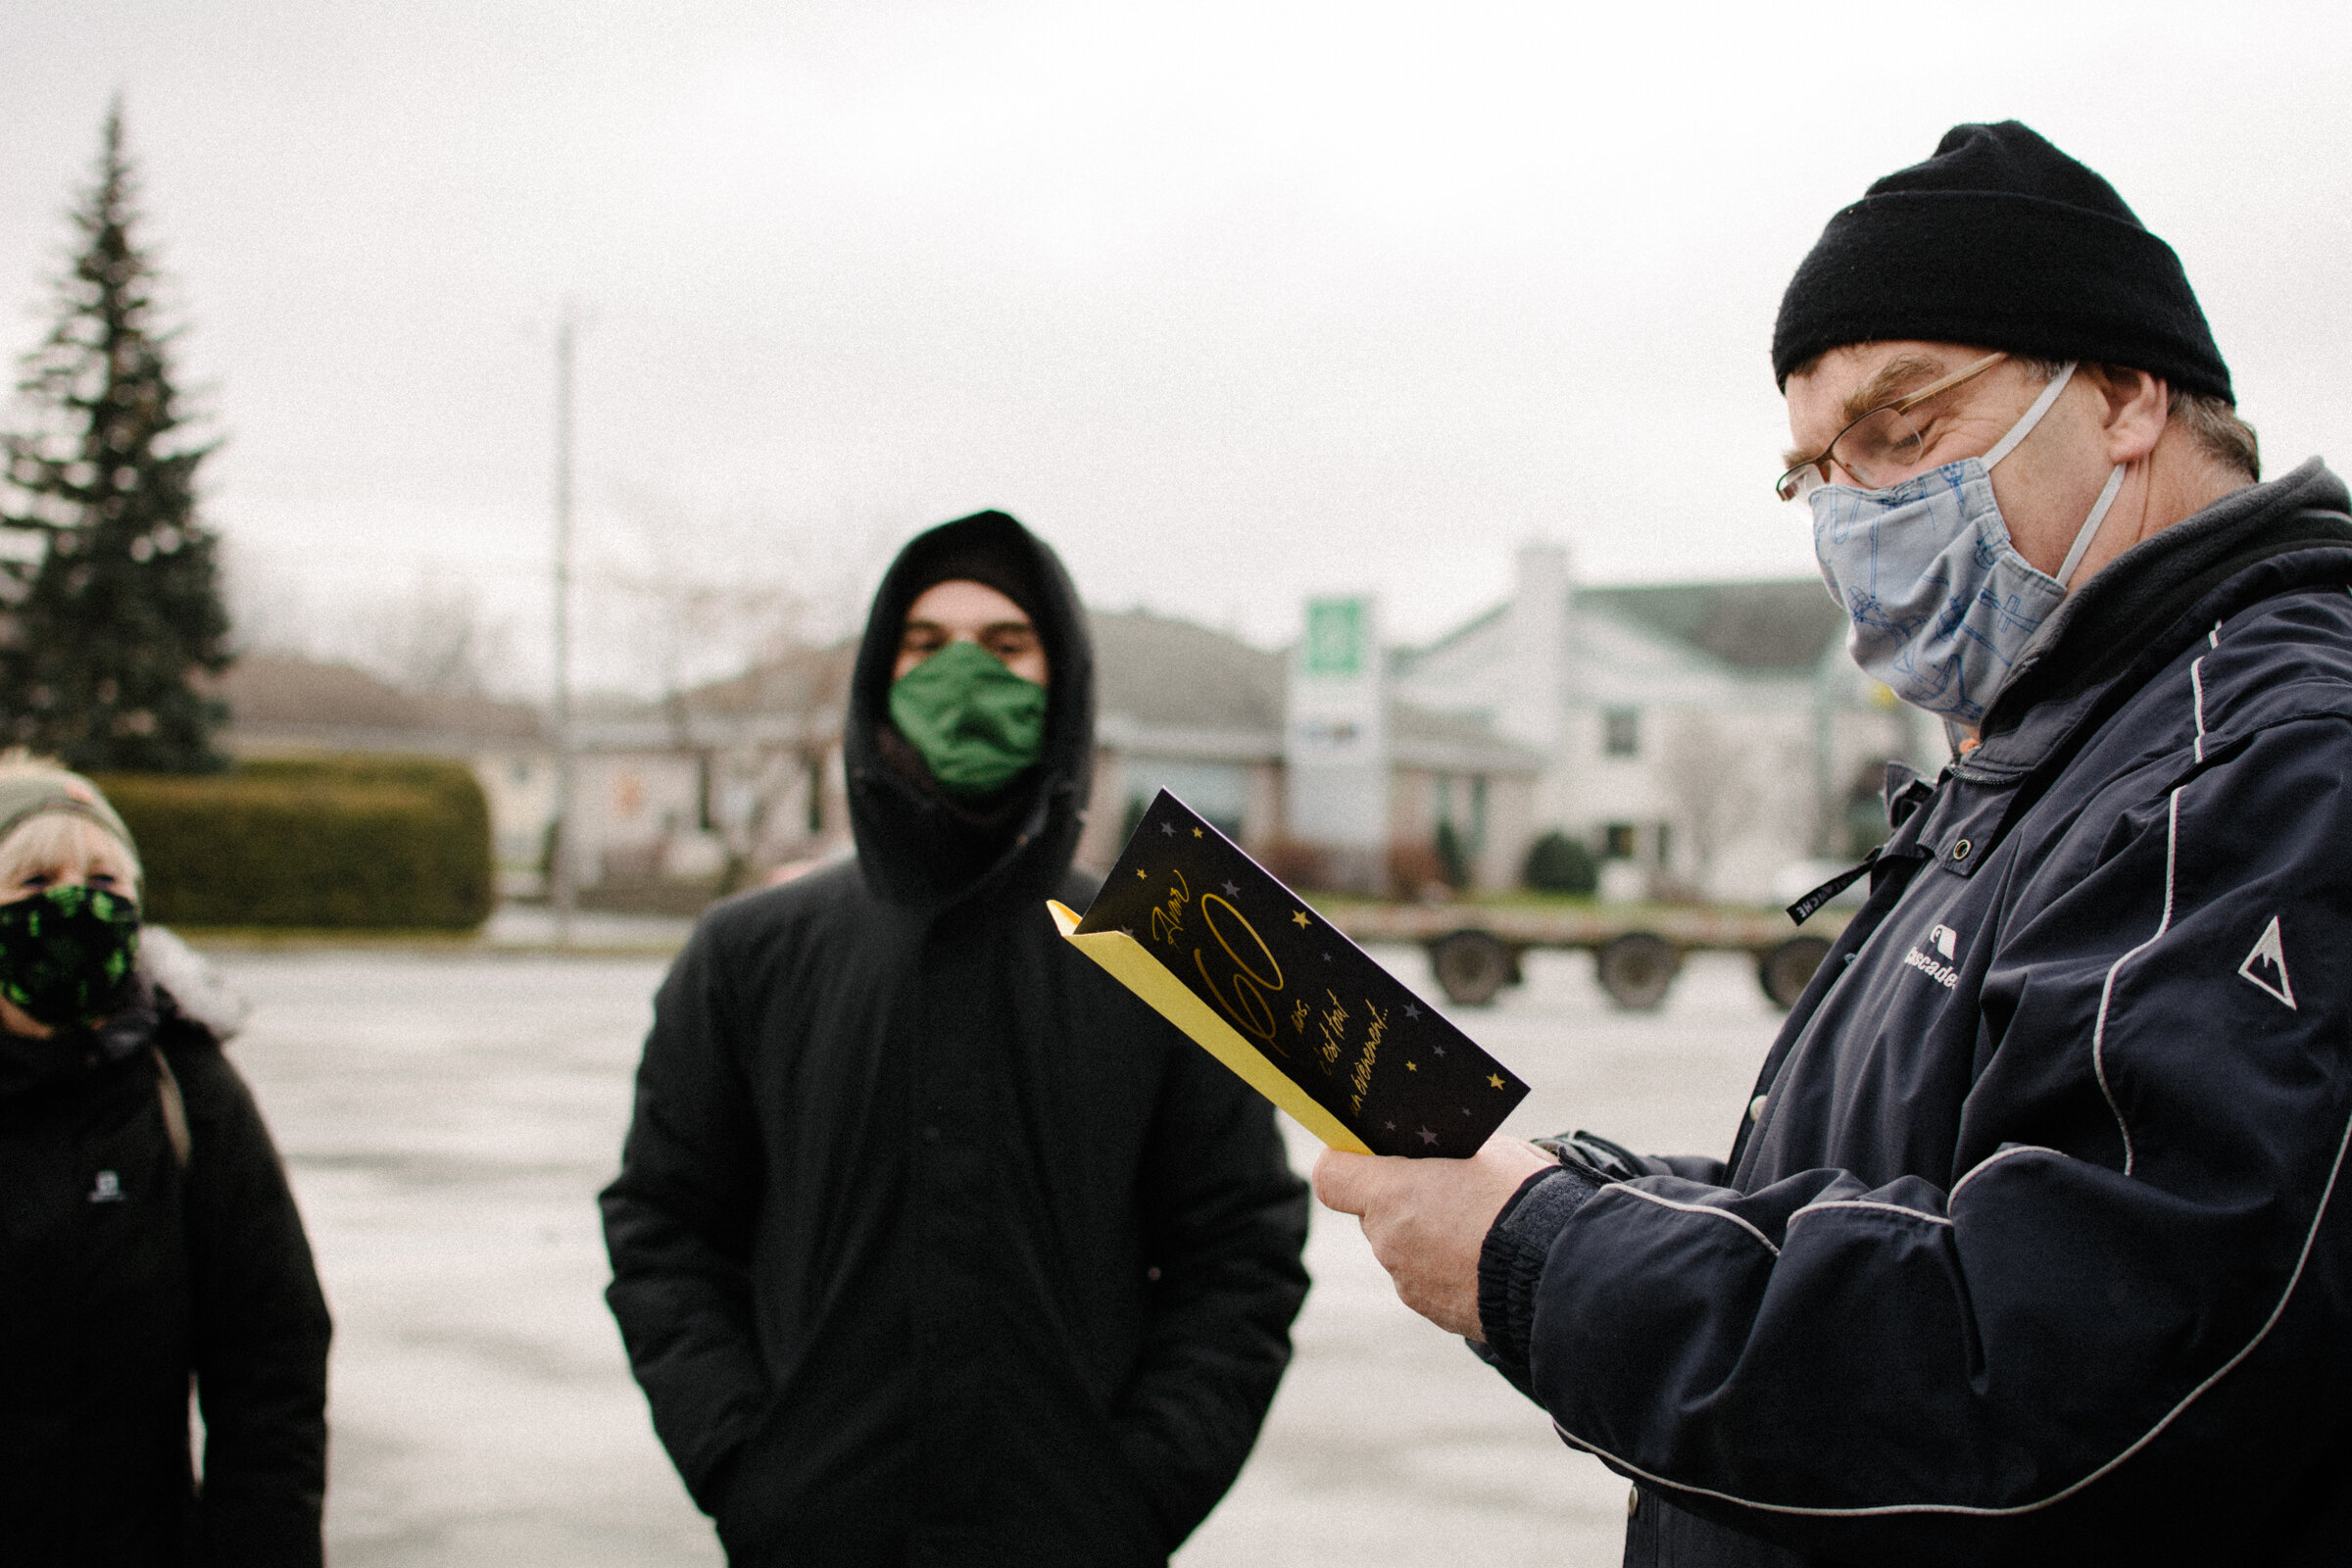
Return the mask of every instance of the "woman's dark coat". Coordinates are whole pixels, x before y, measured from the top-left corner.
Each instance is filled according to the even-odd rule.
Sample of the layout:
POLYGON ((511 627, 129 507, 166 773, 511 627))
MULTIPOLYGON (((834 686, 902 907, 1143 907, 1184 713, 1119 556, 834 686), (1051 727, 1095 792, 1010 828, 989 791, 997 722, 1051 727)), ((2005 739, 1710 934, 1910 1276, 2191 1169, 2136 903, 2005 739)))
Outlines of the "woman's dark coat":
POLYGON ((1243 1465, 1289 1354, 1288 1328, 1304 1295, 1305 1201, 1264 1102, 1060 940, 1044 907, 1049 895, 1083 907, 1094 884, 1070 871, 1092 756, 1092 665, 1082 610, 1053 555, 1003 514, 981 514, 912 543, 880 589, 854 679, 845 751, 858 860, 720 906, 705 918, 660 993, 620 1175, 602 1200, 615 1277, 609 1297, 663 1443, 737 1563, 1158 1563, 1200 1522, 1243 1465), (993 551, 1043 589, 1031 607, 1053 664, 1046 753, 1020 814, 992 846, 881 758, 879 735, 901 625, 930 563, 993 551))
POLYGON ((104 1032, 37 1042, 0 1033, 0 1560, 14 1567, 136 1568, 201 1564, 234 1568, 303 1568, 319 1563, 325 1450, 325 1366, 330 1328, 305 1235, 274 1148, 248 1090, 206 1027, 180 1014, 168 993, 152 991, 104 1032), (186 1166, 173 1150, 154 1047, 168 1064, 187 1118, 186 1166), (196 1486, 190 1452, 190 1377, 205 1420, 203 1483, 196 1486))

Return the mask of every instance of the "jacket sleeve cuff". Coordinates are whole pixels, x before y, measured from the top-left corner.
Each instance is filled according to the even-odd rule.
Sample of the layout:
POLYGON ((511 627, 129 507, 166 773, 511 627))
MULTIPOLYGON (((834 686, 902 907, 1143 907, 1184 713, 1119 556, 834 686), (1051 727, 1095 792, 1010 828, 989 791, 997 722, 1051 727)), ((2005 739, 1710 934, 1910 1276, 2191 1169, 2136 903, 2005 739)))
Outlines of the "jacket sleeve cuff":
POLYGON ((1482 1249, 1479 1270, 1479 1310, 1488 1352, 1485 1358, 1524 1393, 1528 1389, 1537 1287, 1555 1237, 1597 1189, 1592 1181, 1567 1167, 1537 1172, 1523 1183, 1490 1229, 1482 1249))

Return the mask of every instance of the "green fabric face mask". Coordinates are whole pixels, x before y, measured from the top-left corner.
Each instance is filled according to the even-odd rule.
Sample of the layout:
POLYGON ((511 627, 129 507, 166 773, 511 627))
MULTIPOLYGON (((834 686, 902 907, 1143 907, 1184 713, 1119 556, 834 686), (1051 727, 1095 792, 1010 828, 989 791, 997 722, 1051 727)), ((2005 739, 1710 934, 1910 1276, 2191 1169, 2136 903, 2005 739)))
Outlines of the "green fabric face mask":
POLYGON ((1039 760, 1048 699, 1046 687, 1019 676, 975 643, 957 640, 939 650, 894 682, 889 695, 890 717, 900 732, 919 753, 944 790, 960 799, 975 799, 995 793, 1039 760))

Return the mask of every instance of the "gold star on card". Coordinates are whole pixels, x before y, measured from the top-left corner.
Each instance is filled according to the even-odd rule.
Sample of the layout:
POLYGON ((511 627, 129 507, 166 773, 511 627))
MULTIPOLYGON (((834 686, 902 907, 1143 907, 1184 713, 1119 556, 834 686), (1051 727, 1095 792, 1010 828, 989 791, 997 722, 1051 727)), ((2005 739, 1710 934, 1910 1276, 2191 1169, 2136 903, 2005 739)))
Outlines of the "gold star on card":
POLYGON ((1145 808, 1099 897, 1082 917, 1056 905, 1053 917, 1065 936, 1111 978, 1331 1148, 1408 1157, 1470 1157, 1528 1093, 1525 1084, 1350 940, 1351 923, 1341 911, 1310 905, 1169 792, 1162 791, 1145 808))

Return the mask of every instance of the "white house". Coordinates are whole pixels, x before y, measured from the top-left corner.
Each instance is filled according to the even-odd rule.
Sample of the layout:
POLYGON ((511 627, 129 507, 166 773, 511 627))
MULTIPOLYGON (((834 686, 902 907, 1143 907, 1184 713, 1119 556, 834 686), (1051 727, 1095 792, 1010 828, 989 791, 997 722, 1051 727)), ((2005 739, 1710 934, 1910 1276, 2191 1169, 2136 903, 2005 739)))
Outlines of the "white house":
POLYGON ((1579 835, 1645 892, 1761 903, 1774 897, 1776 874, 1797 859, 1845 857, 1866 831, 1886 759, 1942 760, 1940 730, 1854 668, 1843 653, 1844 616, 1817 579, 1596 588, 1573 583, 1565 550, 1540 543, 1519 552, 1512 598, 1424 648, 1395 650, 1389 662, 1392 691, 1420 708, 1482 720, 1546 758, 1532 806, 1536 825, 1579 835))

